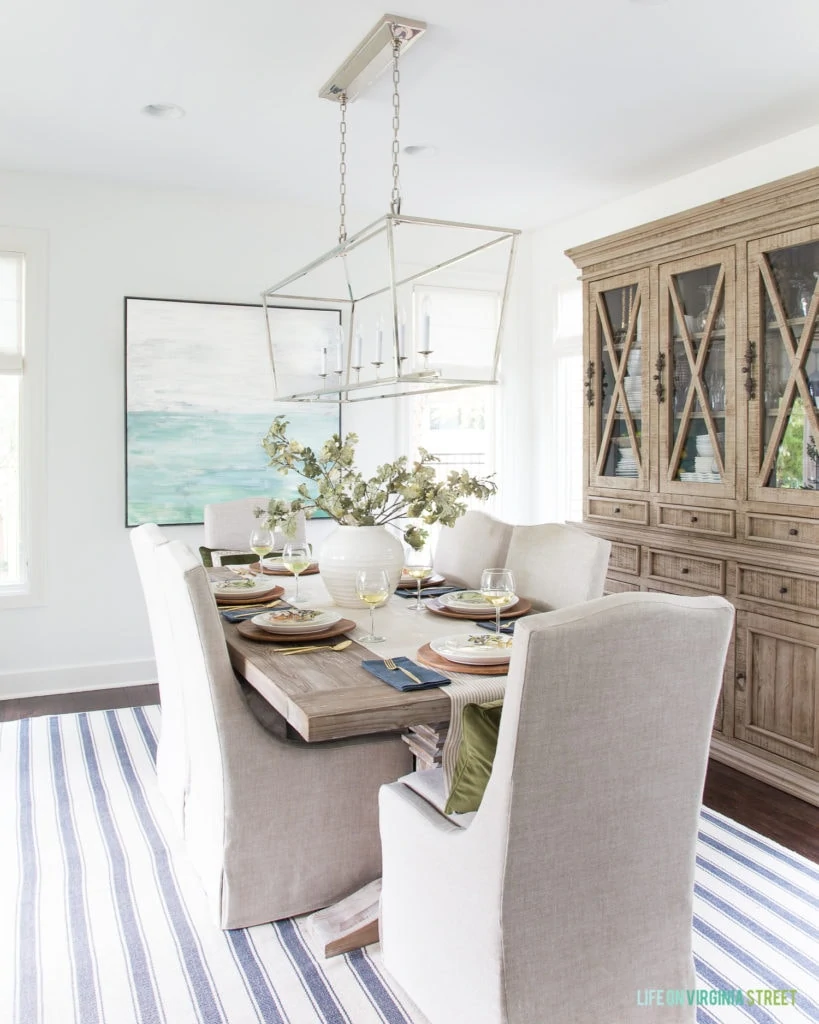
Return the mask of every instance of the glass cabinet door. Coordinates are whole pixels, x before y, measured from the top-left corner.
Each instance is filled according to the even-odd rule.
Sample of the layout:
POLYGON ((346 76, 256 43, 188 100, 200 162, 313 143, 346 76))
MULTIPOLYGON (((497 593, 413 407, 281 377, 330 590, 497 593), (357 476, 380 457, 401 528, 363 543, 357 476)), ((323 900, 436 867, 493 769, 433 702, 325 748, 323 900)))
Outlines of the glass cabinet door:
POLYGON ((735 256, 732 248, 662 265, 659 279, 660 347, 654 375, 660 420, 659 490, 674 493, 690 493, 713 496, 733 496, 735 487, 734 457, 735 421, 734 384, 734 314, 735 256))
POLYGON ((751 408, 751 427, 749 441, 749 497, 798 504, 815 503, 813 492, 819 489, 819 328, 816 321, 819 302, 819 228, 812 228, 749 244, 749 341, 743 368, 751 408))
POLYGON ((648 415, 648 396, 645 384, 648 359, 644 352, 644 324, 647 318, 648 290, 648 271, 641 271, 632 275, 595 283, 590 288, 590 329, 591 349, 585 377, 586 398, 591 419, 589 461, 589 484, 628 489, 648 489, 647 459, 643 449, 643 438, 649 434, 644 428, 648 415))

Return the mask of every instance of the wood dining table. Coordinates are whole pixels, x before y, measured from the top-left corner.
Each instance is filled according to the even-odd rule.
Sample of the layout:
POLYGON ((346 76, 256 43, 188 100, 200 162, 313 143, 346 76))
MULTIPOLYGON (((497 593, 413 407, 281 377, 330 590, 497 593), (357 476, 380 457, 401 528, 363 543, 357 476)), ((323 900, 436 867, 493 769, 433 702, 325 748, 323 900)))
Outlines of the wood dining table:
MULTIPOLYGON (((384 606, 375 609, 376 631, 386 638, 384 642, 365 646, 355 641, 369 630, 369 609, 338 609, 332 602, 318 574, 300 579, 300 591, 310 607, 338 611, 357 625, 346 634, 355 643, 340 652, 328 648, 343 637, 321 641, 323 650, 287 656, 282 653, 295 644, 259 642, 242 636, 237 625, 222 619, 231 662, 235 671, 281 714, 291 728, 309 743, 376 733, 394 731, 425 723, 445 723, 450 719, 451 703, 446 687, 402 692, 384 683, 361 666, 364 659, 405 656, 417 660, 417 651, 430 640, 452 634, 482 631, 470 618, 457 620, 427 611, 415 611, 415 599, 391 596, 384 606)), ((285 601, 292 591, 293 579, 270 577, 271 581, 286 585, 285 601)), ((468 682, 477 678, 459 673, 453 664, 452 680, 468 682)), ((504 676, 492 676, 501 684, 504 676)))
MULTIPOLYGON (((468 694, 482 690, 485 700, 501 696, 505 687, 505 675, 479 676, 446 670, 451 683, 446 687, 402 692, 385 683, 362 667, 362 660, 405 656, 417 661, 418 650, 435 638, 461 633, 481 633, 481 628, 472 619, 452 618, 425 609, 417 612, 415 598, 393 596, 374 612, 376 632, 386 638, 382 643, 362 645, 357 640, 369 633, 369 610, 365 607, 349 609, 334 606, 319 574, 301 578, 298 585, 309 607, 337 611, 356 625, 345 634, 355 642, 341 651, 330 649, 341 637, 319 641, 322 650, 290 655, 283 654, 295 644, 262 642, 244 637, 237 626, 222 618, 232 668, 281 714, 291 728, 309 743, 384 732, 406 731, 404 737, 417 760, 420 752, 413 744, 419 730, 430 724, 437 737, 436 760, 445 757, 444 740, 451 715, 457 734, 460 717, 456 709, 468 694)), ((380 885, 378 878, 333 906, 310 914, 309 924, 326 957, 348 952, 377 940, 380 885)), ((286 585, 285 600, 294 593, 293 579, 271 576, 269 580, 286 585)))

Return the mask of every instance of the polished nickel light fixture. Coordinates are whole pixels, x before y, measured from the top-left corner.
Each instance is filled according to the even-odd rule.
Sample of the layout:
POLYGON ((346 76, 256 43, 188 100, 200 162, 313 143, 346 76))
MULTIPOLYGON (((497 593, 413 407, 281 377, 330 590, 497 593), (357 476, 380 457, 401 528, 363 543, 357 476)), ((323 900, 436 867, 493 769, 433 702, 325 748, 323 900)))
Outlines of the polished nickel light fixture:
POLYGON ((339 104, 340 223, 337 245, 262 293, 277 401, 343 403, 496 384, 502 337, 519 230, 405 215, 401 209, 399 156, 400 100, 399 56, 427 29, 423 22, 386 14, 326 83, 318 95, 339 104), (346 231, 346 106, 388 68, 392 67, 392 187, 388 213, 351 236, 346 231), (477 352, 478 340, 448 346, 444 324, 435 321, 435 296, 450 288, 468 288, 499 296, 491 322, 474 335, 489 340, 486 352, 477 352), (269 314, 271 306, 296 303, 316 307, 339 306, 343 318, 337 333, 295 338, 285 334, 269 314))

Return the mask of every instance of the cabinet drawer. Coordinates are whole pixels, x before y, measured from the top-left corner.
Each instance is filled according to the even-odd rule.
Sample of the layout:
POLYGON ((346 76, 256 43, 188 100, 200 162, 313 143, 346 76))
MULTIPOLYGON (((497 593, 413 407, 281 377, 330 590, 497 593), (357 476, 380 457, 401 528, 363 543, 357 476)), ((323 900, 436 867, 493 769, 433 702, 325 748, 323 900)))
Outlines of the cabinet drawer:
POLYGON ((649 506, 647 501, 624 501, 594 497, 590 497, 588 503, 588 518, 642 525, 648 525, 649 506))
POLYGON ((607 578, 605 582, 605 594, 612 594, 628 592, 640 592, 640 585, 638 583, 611 578, 607 578))
POLYGON ((737 594, 742 597, 749 597, 761 602, 810 611, 819 611, 819 579, 791 573, 784 573, 743 565, 737 565, 737 594))
POLYGON ((819 545, 819 520, 751 513, 747 513, 745 533, 747 539, 763 543, 771 543, 802 547, 819 545))
POLYGON ((726 568, 724 560, 704 558, 648 548, 648 569, 647 574, 650 578, 683 584, 688 587, 694 587, 707 590, 712 593, 722 594, 725 590, 725 574, 726 568))
POLYGON ((733 510, 725 510, 702 507, 687 506, 659 503, 657 507, 657 524, 660 528, 688 533, 698 533, 723 537, 733 537, 735 533, 735 516, 733 510))
POLYGON ((609 563, 609 570, 638 575, 640 566, 640 545, 612 542, 609 563))

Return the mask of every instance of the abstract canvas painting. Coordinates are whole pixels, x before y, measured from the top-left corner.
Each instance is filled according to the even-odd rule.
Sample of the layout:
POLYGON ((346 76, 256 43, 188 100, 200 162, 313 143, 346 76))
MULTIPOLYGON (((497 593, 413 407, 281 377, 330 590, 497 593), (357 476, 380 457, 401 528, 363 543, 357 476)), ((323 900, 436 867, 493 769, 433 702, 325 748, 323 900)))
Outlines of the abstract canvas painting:
MULTIPOLYGON (((301 479, 293 474, 283 477, 268 467, 261 440, 276 415, 286 415, 290 421, 289 435, 307 445, 316 446, 341 429, 339 406, 273 403, 274 388, 263 308, 256 305, 125 297, 126 383, 126 526, 134 526, 149 522, 165 525, 202 523, 204 504, 260 495, 293 498, 301 479)), ((288 356, 297 363, 300 350, 313 349, 316 335, 336 332, 341 312, 333 309, 298 309, 279 307, 268 310, 273 326, 288 338, 288 356)))

